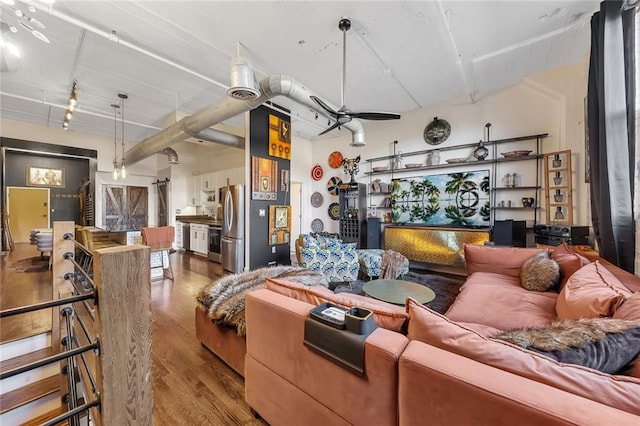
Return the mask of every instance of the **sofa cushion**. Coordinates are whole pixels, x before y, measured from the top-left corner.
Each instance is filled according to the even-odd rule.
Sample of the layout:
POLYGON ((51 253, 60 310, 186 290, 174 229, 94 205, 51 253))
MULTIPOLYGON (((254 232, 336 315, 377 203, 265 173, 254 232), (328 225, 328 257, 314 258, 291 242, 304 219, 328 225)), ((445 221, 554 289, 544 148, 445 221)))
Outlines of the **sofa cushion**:
POLYGON ((526 261, 521 268, 520 281, 522 287, 530 291, 546 291, 554 287, 558 284, 560 276, 560 270, 558 264, 551 258, 547 252, 540 252, 526 261))
POLYGON ((329 302, 338 305, 349 308, 356 306, 368 309, 372 311, 374 315, 374 322, 380 327, 395 331, 400 331, 408 317, 404 307, 391 304, 371 298, 354 294, 342 293, 336 294, 324 287, 320 286, 305 286, 284 280, 272 280, 267 278, 266 283, 266 287, 271 290, 289 297, 306 302, 315 306, 325 302, 329 302))
POLYGON ((565 242, 562 243, 551 252, 551 258, 558 263, 560 270, 560 287, 562 288, 566 283, 570 276, 583 266, 588 265, 590 261, 573 250, 574 249, 565 242))
POLYGON ((324 249, 316 247, 301 247, 301 266, 313 271, 321 272, 331 282, 342 282, 353 281, 357 279, 359 270, 359 265, 355 249, 348 250, 334 249, 324 249))
POLYGON ((632 320, 636 320, 640 321, 640 291, 635 293, 626 299, 622 305, 614 312, 613 317, 617 319, 632 320))
POLYGON ((525 261, 542 251, 547 251, 546 249, 530 248, 495 247, 479 245, 464 244, 464 248, 465 264, 467 273, 470 274, 476 272, 492 272, 511 276, 515 277, 519 277, 521 268, 525 261))
POLYGON ((519 277, 487 272, 475 272, 467 278, 454 302, 445 315, 454 321, 484 324, 502 330, 531 326, 544 326, 557 318, 556 311, 556 299, 558 295, 556 292, 532 292, 520 287, 519 277))
POLYGON ((493 337, 524 348, 537 351, 561 362, 586 366, 610 374, 616 374, 630 365, 640 353, 640 323, 633 321, 620 320, 609 318, 583 318, 578 320, 558 320, 543 328, 532 328, 516 329, 501 333, 493 337))
POLYGON ((556 304, 557 315, 561 319, 571 319, 605 317, 611 316, 626 299, 631 296, 631 292, 611 273, 597 260, 581 268, 570 277, 561 291, 556 304))
POLYGON ((581 366, 562 363, 545 356, 496 339, 484 337, 442 315, 435 312, 411 299, 406 303, 410 319, 408 323, 408 340, 417 340, 532 380, 547 384, 572 393, 640 416, 640 379, 623 376, 614 376, 581 366))

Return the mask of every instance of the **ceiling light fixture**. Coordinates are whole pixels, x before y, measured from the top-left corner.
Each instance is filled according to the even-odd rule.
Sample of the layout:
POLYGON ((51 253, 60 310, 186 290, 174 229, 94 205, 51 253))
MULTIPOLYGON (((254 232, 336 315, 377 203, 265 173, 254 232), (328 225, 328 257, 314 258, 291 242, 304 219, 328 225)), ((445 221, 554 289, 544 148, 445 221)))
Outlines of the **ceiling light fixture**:
POLYGON ((66 110, 63 121, 62 126, 64 130, 67 130, 70 122, 73 117, 73 114, 77 107, 78 100, 77 95, 77 80, 74 79, 71 91, 69 96, 67 109, 66 110))
POLYGON ((126 178, 125 159, 125 134, 124 107, 125 100, 128 99, 128 95, 119 92, 118 96, 121 100, 121 106, 122 110, 121 115, 121 121, 122 143, 122 154, 120 172, 120 176, 123 180, 126 178))
POLYGON ((13 41, 13 35, 17 30, 17 29, 4 21, 0 17, 0 49, 5 49, 11 53, 14 57, 20 58, 21 56, 20 51, 17 46, 13 41))
MULTIPOLYGON (((1 0, 0 6, 2 6, 6 9, 10 9, 14 13, 3 13, 3 16, 14 16, 16 23, 16 25, 11 24, 4 19, 3 22, 7 23, 10 27, 12 32, 17 32, 17 26, 19 26, 30 32, 33 36, 47 44, 51 41, 39 30, 44 30, 46 27, 41 21, 18 8, 14 7, 17 4, 12 0, 1 0)), ((27 10, 32 13, 35 13, 37 9, 33 6, 27 5, 27 10)))
POLYGON ((110 105, 114 111, 114 151, 113 168, 114 166, 113 173, 113 180, 117 180, 119 176, 117 157, 117 111, 120 107, 118 104, 114 103, 110 105))

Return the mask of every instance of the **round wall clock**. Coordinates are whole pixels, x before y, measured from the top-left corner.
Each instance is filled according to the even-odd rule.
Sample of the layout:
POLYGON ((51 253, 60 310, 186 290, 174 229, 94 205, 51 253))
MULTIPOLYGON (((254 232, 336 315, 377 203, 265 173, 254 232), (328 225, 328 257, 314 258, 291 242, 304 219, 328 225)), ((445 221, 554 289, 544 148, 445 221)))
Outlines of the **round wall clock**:
POLYGON ((433 121, 428 124, 425 128, 423 136, 425 142, 431 145, 438 145, 444 142, 449 136, 451 131, 451 127, 449 123, 445 120, 434 117, 433 121))

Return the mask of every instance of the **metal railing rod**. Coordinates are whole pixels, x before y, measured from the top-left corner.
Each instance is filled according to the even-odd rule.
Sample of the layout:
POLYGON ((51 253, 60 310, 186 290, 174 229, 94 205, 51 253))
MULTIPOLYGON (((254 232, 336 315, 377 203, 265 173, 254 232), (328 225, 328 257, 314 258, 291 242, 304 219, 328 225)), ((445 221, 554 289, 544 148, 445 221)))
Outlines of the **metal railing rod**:
MULTIPOLYGON (((90 369, 89 368, 85 357, 84 354, 80 354, 80 357, 90 382, 92 394, 93 393, 95 397, 95 395, 97 391, 95 380, 90 369)), ((79 340, 77 338, 75 334, 73 337, 74 341, 77 346, 80 346, 79 340)))
POLYGON ((95 342, 69 351, 62 352, 25 365, 2 373, 0 373, 0 381, 5 379, 43 366, 49 364, 60 361, 68 357, 76 355, 93 350, 99 349, 99 342, 95 342))
POLYGON ((100 399, 98 398, 88 403, 86 403, 74 409, 60 415, 52 419, 47 422, 42 424, 41 426, 53 426, 58 424, 74 416, 76 416, 84 412, 89 410, 91 408, 100 406, 100 399))
POLYGON ((0 312, 0 318, 31 312, 43 309, 55 307, 67 304, 90 299, 94 299, 95 291, 81 295, 64 298, 21 307, 7 309, 0 312))
POLYGON ((76 313, 76 319, 80 326, 86 338, 90 343, 91 340, 91 336, 87 326, 83 319, 78 315, 76 313))
MULTIPOLYGON (((92 308, 91 308, 86 300, 82 301, 84 307, 88 315, 91 317, 92 321, 95 321, 95 313, 94 313, 92 308)), ((69 280, 73 288, 75 293, 82 294, 89 294, 85 291, 87 290, 82 290, 77 287, 75 281, 70 279, 69 280)), ((98 301, 94 298, 94 304, 98 301)))
MULTIPOLYGON (((68 391, 67 400, 67 406, 69 410, 75 409, 77 405, 77 396, 75 363, 74 355, 68 355, 66 359, 67 363, 66 367, 68 391)), ((66 307, 61 313, 66 321, 66 338, 63 339, 63 343, 68 351, 72 351, 74 344, 72 324, 74 309, 70 307, 66 307)), ((77 417, 69 418, 71 426, 77 426, 77 417)))
POLYGON ((63 239, 73 242, 74 246, 78 248, 79 248, 87 254, 91 256, 92 254, 90 250, 75 239, 73 234, 71 233, 68 233, 64 234, 63 239))
POLYGON ((93 280, 88 274, 89 273, 85 272, 81 265, 76 261, 73 255, 73 253, 68 252, 64 254, 64 258, 72 263, 77 271, 81 273, 86 280, 91 284, 91 286, 95 288, 95 286, 93 280))

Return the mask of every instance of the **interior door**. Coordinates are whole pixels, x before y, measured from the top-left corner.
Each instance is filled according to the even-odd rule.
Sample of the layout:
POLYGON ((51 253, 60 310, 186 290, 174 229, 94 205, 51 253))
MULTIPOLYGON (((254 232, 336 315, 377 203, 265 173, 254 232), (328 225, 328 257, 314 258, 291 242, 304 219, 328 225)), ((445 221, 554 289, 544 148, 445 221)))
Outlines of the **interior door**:
POLYGON ((103 185, 103 224, 104 228, 111 231, 122 230, 126 229, 125 227, 126 219, 125 186, 107 185, 103 185))
POLYGON ((7 187, 7 200, 9 229, 14 242, 30 242, 30 230, 38 228, 49 228, 49 188, 33 188, 7 187))
POLYGON ((156 186, 157 190, 157 212, 158 226, 164 226, 168 225, 167 216, 168 202, 167 204, 168 188, 168 184, 167 180, 162 182, 158 182, 156 186))
POLYGON ((140 229, 148 226, 148 188, 146 187, 127 186, 126 188, 127 192, 128 222, 129 229, 140 229))

